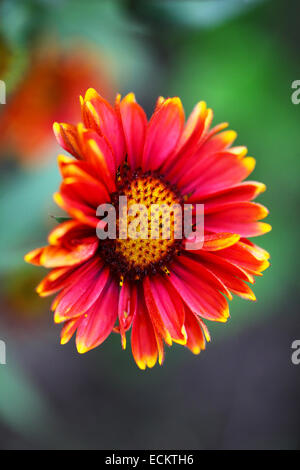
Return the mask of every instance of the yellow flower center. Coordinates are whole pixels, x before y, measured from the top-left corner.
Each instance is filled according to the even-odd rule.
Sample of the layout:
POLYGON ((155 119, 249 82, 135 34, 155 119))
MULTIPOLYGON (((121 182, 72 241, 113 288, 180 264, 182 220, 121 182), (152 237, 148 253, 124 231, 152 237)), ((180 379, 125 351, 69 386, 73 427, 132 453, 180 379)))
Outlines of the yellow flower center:
POLYGON ((116 271, 121 279, 125 277, 135 280, 141 279, 146 275, 161 272, 168 273, 168 266, 174 256, 180 252, 181 242, 182 199, 177 189, 168 183, 158 174, 151 172, 143 173, 138 170, 132 173, 128 167, 124 166, 121 174, 118 174, 117 187, 117 192, 112 195, 112 202, 116 208, 117 218, 117 239, 101 242, 103 253, 112 270, 116 271))

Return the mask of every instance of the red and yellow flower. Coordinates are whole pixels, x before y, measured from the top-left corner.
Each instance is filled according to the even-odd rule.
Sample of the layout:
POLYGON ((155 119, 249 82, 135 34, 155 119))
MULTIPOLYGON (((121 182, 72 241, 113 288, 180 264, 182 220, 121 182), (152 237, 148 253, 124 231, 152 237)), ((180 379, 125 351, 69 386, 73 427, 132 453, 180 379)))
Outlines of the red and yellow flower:
POLYGON ((101 344, 113 331, 120 334, 123 348, 126 348, 126 333, 131 327, 131 343, 134 359, 140 368, 152 367, 157 361, 162 364, 164 357, 164 344, 180 343, 196 354, 203 350, 210 337, 204 320, 224 322, 229 318, 228 300, 235 294, 246 299, 256 300, 249 286, 269 265, 267 252, 251 242, 248 238, 266 233, 271 226, 261 221, 268 213, 267 209, 252 200, 265 190, 265 185, 252 181, 243 182, 254 169, 255 160, 247 155, 246 146, 232 146, 237 134, 227 128, 226 122, 211 128, 213 114, 204 101, 197 104, 186 123, 180 98, 159 98, 154 113, 149 121, 132 93, 122 98, 118 95, 113 107, 93 89, 89 89, 81 100, 82 123, 76 125, 54 123, 54 131, 59 144, 74 157, 59 155, 58 160, 63 180, 59 191, 54 197, 57 204, 68 213, 71 218, 59 224, 49 235, 49 245, 32 251, 24 257, 28 262, 52 269, 36 289, 43 297, 59 292, 52 305, 55 323, 64 323, 60 342, 67 343, 76 331, 77 350, 83 353, 101 344), (99 221, 95 211, 101 203, 114 202, 119 195, 126 195, 130 202, 157 203, 204 203, 205 219, 204 243, 201 249, 188 250, 186 240, 169 239, 137 240, 128 239, 99 240, 95 230, 99 221))

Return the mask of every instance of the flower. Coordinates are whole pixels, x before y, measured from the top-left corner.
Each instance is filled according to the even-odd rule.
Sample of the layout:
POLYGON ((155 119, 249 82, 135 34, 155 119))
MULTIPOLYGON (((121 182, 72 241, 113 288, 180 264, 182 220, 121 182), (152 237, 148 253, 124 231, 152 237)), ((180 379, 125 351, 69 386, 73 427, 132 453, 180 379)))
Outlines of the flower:
POLYGON ((108 70, 107 66, 100 68, 103 61, 95 60, 95 53, 88 47, 62 50, 52 44, 46 44, 35 50, 30 58, 28 69, 24 77, 17 87, 12 95, 7 98, 7 102, 0 115, 1 153, 14 152, 15 156, 24 164, 40 163, 50 155, 47 150, 53 139, 52 126, 54 120, 80 120, 80 111, 74 102, 74 96, 78 96, 87 88, 87 84, 91 83, 102 88, 106 93, 110 94, 112 80, 108 78, 110 74, 102 70, 108 70))
MULTIPOLYGON (((247 283, 254 284, 254 276, 259 276, 269 265, 267 252, 250 241, 248 237, 260 235, 270 230, 270 226, 260 221, 268 214, 267 208, 251 201, 265 189, 265 185, 253 181, 242 182, 254 169, 255 159, 246 156, 247 147, 232 145, 237 133, 226 129, 226 122, 210 129, 213 114, 203 101, 198 103, 185 124, 184 112, 180 98, 158 99, 154 113, 148 122, 144 111, 131 92, 122 99, 119 94, 113 107, 93 89, 89 89, 81 100, 82 117, 83 123, 76 125, 54 123, 54 131, 59 144, 76 158, 60 155, 58 161, 63 180, 59 192, 54 195, 55 202, 72 217, 56 226, 49 235, 49 245, 32 251, 24 257, 26 261, 52 269, 37 287, 37 292, 43 297, 59 291, 52 305, 55 323, 64 323, 61 335, 61 343, 67 343, 76 331, 77 352, 83 353, 101 344, 113 331, 120 334, 122 346, 126 348, 126 333, 131 327, 131 343, 134 359, 141 369, 154 366, 157 361, 162 364, 164 357, 164 343, 171 345, 173 341, 186 346, 197 355, 210 339, 204 320, 224 322, 229 318, 228 301, 235 294, 246 299, 255 300, 254 294, 247 283), (95 228, 102 223, 96 215, 97 207, 103 203, 117 204, 118 197, 125 195, 130 205, 134 203, 156 204, 204 204, 204 237, 202 248, 191 249, 186 239, 176 239, 172 230, 170 239, 139 239, 121 238, 119 231, 116 239, 99 240, 95 228)), ((171 217, 171 226, 175 225, 175 218, 171 217)))

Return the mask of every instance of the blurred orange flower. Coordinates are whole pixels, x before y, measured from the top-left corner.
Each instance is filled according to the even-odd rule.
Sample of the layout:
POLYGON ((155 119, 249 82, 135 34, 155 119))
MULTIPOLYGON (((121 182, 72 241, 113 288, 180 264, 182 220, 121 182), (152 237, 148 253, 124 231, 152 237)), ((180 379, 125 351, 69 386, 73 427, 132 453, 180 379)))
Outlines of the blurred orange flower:
POLYGON ((112 92, 112 82, 110 70, 106 59, 99 59, 99 53, 95 54, 90 48, 76 47, 60 51, 56 46, 51 45, 50 47, 43 47, 33 52, 26 75, 12 95, 7 97, 7 104, 2 106, 0 118, 1 154, 11 152, 24 164, 39 163, 49 157, 49 146, 53 146, 52 135, 52 127, 54 120, 73 121, 80 120, 80 113, 78 109, 76 97, 80 96, 87 87, 94 84, 110 97, 112 92))

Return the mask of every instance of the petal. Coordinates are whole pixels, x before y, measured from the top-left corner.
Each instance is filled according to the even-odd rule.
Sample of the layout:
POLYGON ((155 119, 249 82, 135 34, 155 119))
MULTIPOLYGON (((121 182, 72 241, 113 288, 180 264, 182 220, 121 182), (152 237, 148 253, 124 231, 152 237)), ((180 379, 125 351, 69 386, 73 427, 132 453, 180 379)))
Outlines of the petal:
MULTIPOLYGON (((215 251, 223 249, 236 243, 240 238, 239 234, 225 233, 218 233, 216 234, 208 234, 204 235, 203 246, 202 244, 201 250, 208 251, 215 251)), ((196 253, 200 250, 193 249, 189 251, 196 253)), ((199 239, 195 238, 194 241, 195 244, 199 242, 199 239)), ((193 243, 193 240, 188 240, 189 245, 193 243)), ((185 250, 186 248, 187 241, 184 242, 185 250)))
POLYGON ((83 121, 86 127, 97 131, 101 136, 105 136, 110 144, 112 146, 116 161, 117 168, 123 160, 125 155, 125 145, 121 122, 119 117, 112 106, 93 89, 88 89, 84 99, 82 102, 82 109, 83 121))
POLYGON ((241 238, 241 240, 240 241, 247 245, 249 245, 253 254, 254 252, 258 259, 269 259, 270 257, 270 255, 266 250, 259 246, 253 243, 253 242, 246 238, 241 238))
POLYGON ((170 181, 180 172, 181 172, 186 165, 187 159, 194 154, 199 146, 199 143, 204 132, 205 133, 207 117, 211 110, 207 110, 206 103, 201 100, 195 107, 189 117, 179 140, 176 151, 173 157, 166 160, 164 167, 164 172, 170 181))
POLYGON ((39 284, 36 289, 37 293, 42 297, 50 295, 67 286, 69 282, 70 275, 74 272, 74 268, 70 267, 64 267, 62 268, 56 268, 50 271, 50 272, 39 284))
POLYGON ((65 323, 61 331, 61 344, 63 345, 67 343, 72 337, 82 320, 82 317, 78 317, 80 318, 73 319, 66 322, 65 323))
POLYGON ((79 353, 84 353, 98 346, 105 341, 105 340, 111 333, 117 318, 118 312, 118 284, 111 278, 97 300, 85 314, 85 316, 77 330, 76 341, 77 349, 79 353))
POLYGON ((59 123, 55 122, 53 125, 53 130, 56 138, 60 146, 70 153, 78 159, 82 159, 82 149, 80 144, 80 140, 78 134, 77 127, 73 125, 64 123, 59 123))
POLYGON ((105 187, 101 182, 91 178, 85 177, 69 177, 64 179, 61 185, 60 189, 61 193, 66 195, 67 197, 71 197, 80 202, 91 208, 96 209, 100 203, 106 202, 110 200, 110 196, 105 187))
POLYGON ((186 345, 194 354, 198 354, 205 349, 205 338, 198 318, 191 310, 186 307, 185 312, 185 327, 187 335, 187 341, 186 345))
POLYGON ((69 266, 77 265, 87 260, 92 257, 95 253, 99 244, 97 238, 94 242, 87 244, 85 243, 74 245, 71 249, 60 246, 52 246, 52 245, 45 247, 41 256, 40 261, 41 265, 50 268, 69 266))
POLYGON ((208 214, 205 213, 205 229, 214 232, 229 232, 238 234, 244 237, 249 237, 261 235, 271 230, 271 225, 257 221, 267 216, 268 210, 260 204, 251 202, 236 202, 238 203, 225 204, 210 210, 208 214))
POLYGON ((174 263, 172 271, 168 278, 170 281, 180 294, 184 301, 195 314, 207 319, 221 322, 225 322, 229 316, 228 304, 225 298, 214 288, 206 281, 202 280, 188 269, 178 263, 174 263))
POLYGON ((177 150, 178 154, 185 154, 186 157, 189 154, 193 154, 205 128, 205 123, 208 111, 205 101, 200 101, 194 108, 188 119, 178 143, 177 150))
POLYGON ((133 170, 141 166, 142 157, 145 139, 147 124, 147 118, 145 113, 141 106, 136 103, 134 94, 131 93, 124 97, 119 106, 119 110, 122 122, 125 138, 129 165, 133 170))
POLYGON ((229 152, 225 153, 219 153, 208 155, 204 158, 199 160, 195 165, 191 165, 189 170, 185 173, 178 183, 181 190, 187 193, 193 192, 193 198, 195 201, 203 199, 206 195, 227 187, 239 183, 247 177, 253 170, 255 166, 255 159, 249 157, 241 159, 229 152))
POLYGON ((171 336, 164 323, 156 304, 152 293, 151 286, 149 279, 146 277, 143 283, 145 301, 148 312, 153 325, 156 331, 158 331, 164 339, 167 344, 171 345, 172 341, 171 336))
POLYGON ((63 155, 58 155, 57 159, 59 168, 62 176, 65 181, 68 178, 73 178, 83 180, 92 184, 98 184, 98 180, 95 176, 95 171, 93 167, 86 161, 77 161, 70 157, 63 155))
POLYGON ((126 349, 126 337, 125 333, 126 329, 126 319, 130 314, 130 296, 131 292, 130 285, 127 281, 124 281, 123 286, 122 284, 119 296, 118 311, 119 325, 119 329, 121 336, 121 340, 123 349, 126 349))
POLYGON ((99 221, 94 215, 95 211, 93 211, 89 208, 59 193, 54 193, 53 198, 57 205, 63 209, 67 212, 73 217, 74 217, 83 223, 91 226, 96 228, 99 222, 99 221))
POLYGON ((56 323, 59 323, 67 320, 71 318, 77 317, 83 314, 95 303, 105 286, 109 276, 109 269, 105 267, 103 269, 103 263, 97 260, 79 279, 70 286, 64 289, 59 295, 58 303, 56 301, 54 319, 56 323))
POLYGON ((41 265, 40 260, 42 254, 45 247, 39 247, 41 248, 37 248, 31 251, 24 256, 24 260, 29 263, 35 265, 39 266, 41 265))
MULTIPOLYGON (((200 162, 203 163, 209 156, 211 157, 217 153, 224 152, 230 145, 236 137, 236 133, 233 131, 228 131, 218 134, 216 133, 229 125, 227 123, 223 123, 217 126, 209 132, 207 131, 212 119, 212 113, 209 109, 205 122, 204 134, 198 143, 197 149, 187 158, 180 159, 181 166, 180 164, 176 169, 177 177, 174 169, 172 172, 172 182, 174 179, 174 183, 181 184, 179 181, 182 175, 191 174, 191 170, 199 167, 200 162)), ((227 150, 228 153, 231 150, 227 150)))
POLYGON ((158 169, 166 160, 175 149, 182 132, 184 123, 184 113, 181 101, 178 97, 165 100, 153 114, 148 125, 143 156, 143 168, 145 171, 158 169))
POLYGON ((167 344, 172 344, 172 340, 181 344, 186 344, 186 333, 184 327, 184 309, 181 300, 176 291, 171 284, 166 282, 162 276, 157 276, 150 280, 149 278, 145 278, 144 283, 144 291, 146 304, 151 318, 154 324, 158 323, 157 330, 160 331, 167 344), (159 321, 156 320, 158 316, 159 321))
POLYGON ((180 265, 190 272, 190 274, 194 275, 198 278, 202 280, 203 282, 216 290, 221 292, 226 295, 231 301, 232 297, 226 286, 213 272, 209 270, 202 264, 197 255, 192 254, 188 255, 184 255, 180 257, 180 265))
POLYGON ((254 283, 254 279, 252 275, 247 270, 242 268, 235 263, 228 260, 223 256, 219 256, 220 253, 223 253, 223 251, 212 252, 208 252, 201 250, 197 253, 197 259, 201 262, 203 266, 210 270, 218 276, 219 271, 224 272, 231 277, 236 277, 242 280, 247 282, 254 283))
MULTIPOLYGON (((75 177, 87 180, 97 184, 99 181, 103 184, 104 183, 107 189, 111 192, 115 192, 115 184, 113 175, 115 171, 114 169, 112 173, 108 166, 107 159, 97 143, 101 137, 97 137, 97 141, 91 137, 92 133, 89 134, 85 133, 85 137, 86 141, 84 145, 84 160, 77 161, 72 158, 61 155, 58 156, 58 165, 63 178, 75 177)), ((110 153, 111 151, 108 146, 107 148, 110 153)))
POLYGON ((58 193, 53 194, 53 198, 57 205, 66 211, 70 215, 75 218, 81 222, 90 226, 96 228, 100 220, 95 217, 96 211, 76 200, 68 197, 64 194, 58 193))
MULTIPOLYGON (((256 198, 258 195, 266 190, 266 187, 263 183, 246 181, 245 182, 228 187, 220 189, 209 194, 204 195, 201 199, 201 203, 205 204, 206 211, 219 205, 232 202, 237 202, 250 201, 256 198)), ((186 201, 189 203, 198 202, 198 197, 195 193, 186 201)))
POLYGON ((154 113, 157 111, 166 100, 163 96, 159 96, 157 99, 154 111, 154 113))
MULTIPOLYGON (((199 159, 202 155, 206 155, 222 151, 229 148, 237 137, 237 133, 232 130, 228 130, 215 134, 214 130, 212 129, 211 133, 201 147, 198 157, 199 159)), ((227 126, 227 123, 220 124, 220 129, 221 129, 227 126)))
POLYGON ((157 276, 152 279, 151 286, 152 293, 158 309, 165 325, 171 336, 172 340, 180 344, 186 344, 186 333, 184 325, 185 319, 185 313, 183 304, 179 295, 172 285, 162 276, 157 276))
MULTIPOLYGON (((72 286, 76 284, 82 279, 84 280, 86 275, 92 270, 94 270, 96 265, 96 271, 101 269, 103 263, 99 259, 94 257, 94 258, 90 259, 79 266, 69 267, 68 266, 69 272, 65 283, 63 280, 63 289, 56 297, 52 303, 51 308, 54 311, 61 300, 64 296, 66 292, 68 292, 67 288, 71 288, 72 286)), ((51 271, 54 273, 59 269, 64 269, 62 268, 58 268, 51 271)))
POLYGON ((116 166, 114 161, 114 157, 111 149, 104 137, 97 136, 91 132, 85 134, 86 144, 86 150, 85 157, 87 161, 91 166, 93 170, 94 175, 96 175, 100 181, 103 181, 110 192, 114 192, 116 188, 115 184, 116 166))
POLYGON ((63 178, 65 178, 69 176, 74 176, 74 169, 79 172, 82 171, 86 173, 88 173, 88 164, 82 160, 78 161, 71 157, 61 154, 59 154, 57 158, 58 166, 61 174, 63 178), (69 170, 73 168, 73 172, 69 170))
POLYGON ((249 286, 240 280, 235 278, 226 278, 223 274, 222 280, 226 285, 231 292, 236 295, 247 300, 251 300, 255 302, 256 298, 254 293, 249 286))
POLYGON ((216 278, 232 293, 249 300, 256 300, 255 296, 250 287, 241 280, 236 277, 237 272, 231 269, 230 263, 225 264, 214 262, 209 263, 209 261, 202 258, 197 257, 205 267, 208 270, 213 273, 216 278))
POLYGON ((239 241, 234 245, 218 252, 218 256, 222 257, 231 263, 236 265, 251 274, 258 275, 263 271, 268 268, 270 264, 268 260, 268 256, 264 254, 258 250, 250 245, 239 241))
POLYGON ((96 212, 98 205, 109 201, 110 197, 104 185, 99 181, 93 180, 86 178, 69 177, 64 179, 60 188, 60 193, 54 193, 54 201, 63 209, 67 211, 71 216, 85 224, 96 227, 100 221, 96 216, 96 212))
POLYGON ((92 243, 96 237, 96 233, 91 227, 80 222, 75 220, 68 220, 54 227, 48 236, 48 240, 49 244, 58 246, 63 245, 71 245, 84 242, 88 243, 92 243))
POLYGON ((132 325, 131 340, 132 353, 136 363, 140 369, 152 368, 157 362, 158 355, 157 338, 148 312, 141 294, 140 293, 138 300, 138 307, 134 316, 132 325))
MULTIPOLYGON (((98 134, 94 129, 85 129, 81 122, 76 126, 72 126, 67 124, 63 124, 54 123, 54 130, 57 138, 62 147, 68 151, 77 158, 82 161, 77 162, 77 166, 83 169, 92 176, 97 176, 102 182, 103 178, 110 181, 114 179, 117 167, 112 147, 105 136, 98 134)), ((64 156, 65 160, 65 163, 74 163, 74 160, 64 156)))

